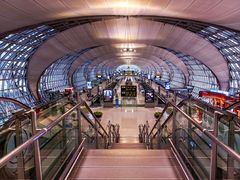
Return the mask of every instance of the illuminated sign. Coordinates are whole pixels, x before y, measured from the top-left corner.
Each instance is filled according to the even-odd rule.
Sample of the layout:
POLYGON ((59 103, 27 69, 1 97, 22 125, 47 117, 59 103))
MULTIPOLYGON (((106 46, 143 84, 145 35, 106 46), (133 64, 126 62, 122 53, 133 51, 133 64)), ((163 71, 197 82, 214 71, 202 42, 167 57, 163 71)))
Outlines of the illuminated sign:
POLYGON ((91 81, 88 81, 87 84, 87 89, 92 89, 92 86, 91 81))

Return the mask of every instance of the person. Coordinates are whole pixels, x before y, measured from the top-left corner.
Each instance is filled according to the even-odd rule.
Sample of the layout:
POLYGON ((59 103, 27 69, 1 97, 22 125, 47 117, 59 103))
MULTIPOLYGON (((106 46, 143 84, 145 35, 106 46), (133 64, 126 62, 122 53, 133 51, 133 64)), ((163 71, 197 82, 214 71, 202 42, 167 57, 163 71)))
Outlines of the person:
POLYGON ((116 103, 116 107, 119 107, 119 100, 117 92, 116 95, 115 99, 116 103))

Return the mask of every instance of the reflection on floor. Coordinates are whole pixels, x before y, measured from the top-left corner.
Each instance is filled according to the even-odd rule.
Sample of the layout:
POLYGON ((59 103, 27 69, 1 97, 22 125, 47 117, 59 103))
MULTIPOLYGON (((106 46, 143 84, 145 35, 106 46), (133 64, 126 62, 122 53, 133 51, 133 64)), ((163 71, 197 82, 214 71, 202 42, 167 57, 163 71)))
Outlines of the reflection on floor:
POLYGON ((93 108, 93 111, 101 111, 103 112, 103 116, 101 122, 104 128, 105 127, 106 127, 109 120, 110 120, 112 124, 119 124, 120 126, 120 134, 121 138, 124 137, 138 137, 138 126, 139 124, 143 124, 148 120, 150 127, 152 127, 155 122, 154 113, 154 112, 158 111, 162 111, 162 108, 158 107, 154 108, 134 107, 126 107, 122 108, 93 108))

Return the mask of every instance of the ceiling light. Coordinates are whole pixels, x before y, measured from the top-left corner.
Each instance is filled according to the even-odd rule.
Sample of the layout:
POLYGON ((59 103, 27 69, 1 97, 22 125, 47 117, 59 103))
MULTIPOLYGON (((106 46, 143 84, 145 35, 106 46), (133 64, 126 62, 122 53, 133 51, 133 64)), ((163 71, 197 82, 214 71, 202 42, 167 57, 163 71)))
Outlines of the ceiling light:
POLYGON ((121 49, 121 52, 136 52, 136 49, 130 48, 125 48, 121 49))

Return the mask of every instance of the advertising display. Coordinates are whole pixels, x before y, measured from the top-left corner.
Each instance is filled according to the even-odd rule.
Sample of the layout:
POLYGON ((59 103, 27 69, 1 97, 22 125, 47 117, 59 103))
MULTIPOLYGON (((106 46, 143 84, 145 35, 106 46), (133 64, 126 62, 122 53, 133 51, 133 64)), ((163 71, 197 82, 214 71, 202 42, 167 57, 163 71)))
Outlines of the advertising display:
POLYGON ((137 86, 132 86, 129 85, 125 86, 121 86, 121 96, 124 97, 136 97, 137 95, 137 86))
POLYGON ((92 86, 91 81, 88 81, 87 84, 87 89, 92 89, 92 86))
POLYGON ((112 102, 113 100, 113 90, 111 89, 104 89, 103 92, 103 101, 106 102, 112 102))
POLYGON ((145 92, 145 103, 154 103, 154 90, 152 89, 146 89, 145 92))

